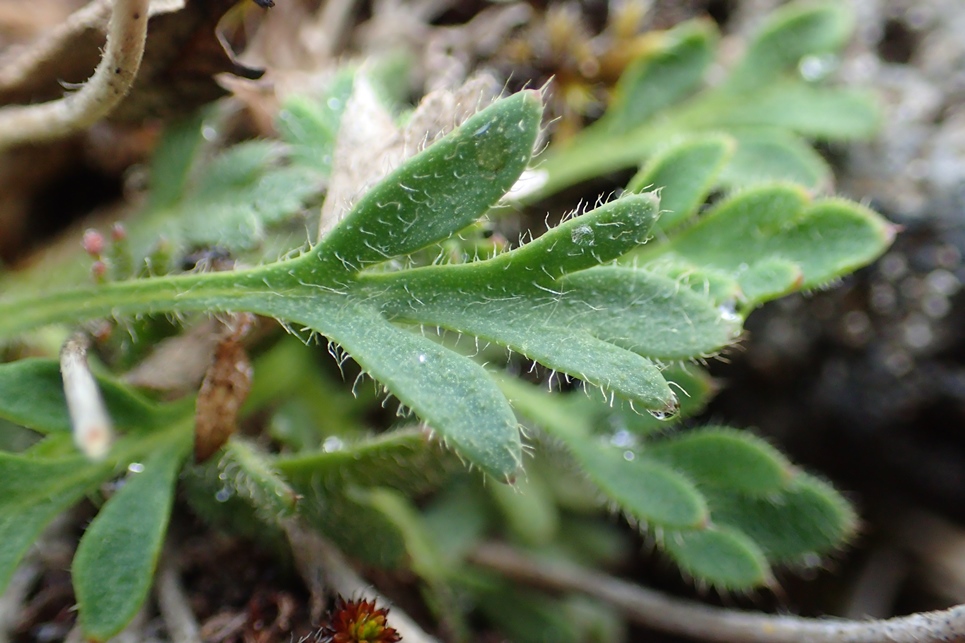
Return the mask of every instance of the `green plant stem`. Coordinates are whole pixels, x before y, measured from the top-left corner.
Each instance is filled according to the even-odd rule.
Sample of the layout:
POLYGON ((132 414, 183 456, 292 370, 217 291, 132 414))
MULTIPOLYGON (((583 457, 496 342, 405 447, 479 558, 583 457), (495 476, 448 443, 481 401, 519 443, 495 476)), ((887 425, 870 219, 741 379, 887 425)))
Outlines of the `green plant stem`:
POLYGON ((709 606, 670 596, 592 570, 569 564, 540 562, 508 545, 489 543, 480 546, 469 556, 472 563, 500 573, 511 579, 557 591, 582 592, 615 606, 637 623, 662 631, 708 641, 732 643, 925 643, 960 640, 965 630, 965 604, 948 609, 883 620, 862 621, 821 619, 755 613, 709 606))
POLYGON ((241 271, 192 274, 115 282, 68 291, 0 301, 0 339, 8 338, 23 332, 54 323, 76 323, 93 319, 155 313, 175 313, 195 311, 211 311, 244 310, 251 312, 269 312, 255 309, 259 306, 246 306, 246 295, 257 295, 257 299, 263 302, 266 294, 282 296, 291 284, 291 280, 278 278, 281 263, 264 267, 241 271))

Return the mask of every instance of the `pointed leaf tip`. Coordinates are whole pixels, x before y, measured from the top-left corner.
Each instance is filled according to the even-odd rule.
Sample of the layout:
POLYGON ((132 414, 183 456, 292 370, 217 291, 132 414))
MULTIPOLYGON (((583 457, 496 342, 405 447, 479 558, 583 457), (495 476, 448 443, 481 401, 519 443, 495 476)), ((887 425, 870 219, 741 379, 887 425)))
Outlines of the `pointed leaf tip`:
POLYGON ((433 243, 443 240, 474 222, 511 189, 530 160, 540 125, 542 108, 538 92, 528 90, 498 101, 471 117, 458 128, 404 163, 363 196, 354 208, 321 242, 305 261, 307 267, 300 271, 310 276, 318 260, 325 262, 336 272, 356 272, 366 266, 413 252, 433 243))

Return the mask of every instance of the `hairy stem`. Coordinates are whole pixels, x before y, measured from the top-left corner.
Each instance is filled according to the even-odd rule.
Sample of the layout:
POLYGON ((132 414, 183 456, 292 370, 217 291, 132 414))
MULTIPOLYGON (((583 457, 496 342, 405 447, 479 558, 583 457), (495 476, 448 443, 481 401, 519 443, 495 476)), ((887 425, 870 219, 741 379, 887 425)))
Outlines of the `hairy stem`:
POLYGON ((620 608, 633 621, 658 630, 702 640, 730 643, 922 643, 960 641, 965 633, 965 604, 947 610, 915 614, 891 619, 863 621, 807 618, 754 613, 709 606, 673 597, 591 570, 568 564, 539 562, 509 546, 492 543, 479 546, 470 556, 471 562, 498 572, 511 579, 558 591, 580 591, 620 608))
POLYGON ((123 281, 24 298, 0 299, 0 340, 46 325, 57 323, 76 323, 105 317, 160 313, 174 313, 196 311, 242 311, 272 314, 264 309, 264 302, 274 296, 285 296, 288 283, 279 277, 278 264, 249 270, 192 274, 123 281))
POLYGON ((91 78, 76 92, 54 101, 35 105, 9 106, 0 109, 0 149, 22 144, 54 140, 85 129, 111 112, 127 94, 135 79, 143 56, 147 30, 149 0, 115 0, 109 26, 105 51, 99 64, 91 78))

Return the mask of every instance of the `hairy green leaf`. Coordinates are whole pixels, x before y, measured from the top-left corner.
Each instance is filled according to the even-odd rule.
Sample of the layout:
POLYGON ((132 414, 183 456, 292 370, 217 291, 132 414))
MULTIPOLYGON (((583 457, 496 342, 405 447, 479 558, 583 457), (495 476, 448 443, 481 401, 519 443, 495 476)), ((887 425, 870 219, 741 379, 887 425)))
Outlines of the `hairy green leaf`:
POLYGON ((292 147, 292 158, 300 165, 312 168, 326 176, 330 174, 333 161, 333 153, 342 116, 351 94, 354 83, 355 71, 350 69, 337 72, 322 100, 313 100, 306 97, 295 95, 288 98, 282 106, 276 119, 279 136, 292 147))
MULTIPOLYGON (((69 432, 71 428, 58 362, 54 360, 31 358, 0 365, 0 417, 40 432, 69 432)), ((128 430, 160 428, 182 413, 180 407, 157 405, 147 400, 128 387, 102 376, 97 376, 97 381, 112 420, 118 428, 128 430)))
POLYGON ((149 181, 151 189, 147 205, 147 210, 156 210, 172 207, 180 201, 184 193, 197 152, 203 140, 202 131, 204 112, 198 113, 182 120, 169 124, 165 129, 151 159, 149 181))
POLYGON ((757 303, 771 300, 798 290, 802 285, 804 277, 800 267, 792 261, 775 257, 759 261, 738 276, 738 282, 742 297, 745 301, 757 303))
MULTIPOLYGON (((871 211, 857 204, 838 199, 820 199, 813 202, 801 187, 778 184, 749 189, 725 200, 695 224, 654 250, 672 253, 691 264, 713 268, 730 273, 736 277, 758 262, 776 260, 796 263, 802 274, 801 287, 809 288, 821 285, 874 259, 885 250, 893 238, 894 228, 871 211)), ((646 247, 640 255, 657 254, 646 247)))
MULTIPOLYGON (((406 551, 409 557, 412 570, 428 582, 440 582, 448 576, 450 571, 441 555, 436 549, 425 524, 411 500, 397 490, 383 487, 367 490, 367 499, 370 505, 377 509, 396 526, 404 542, 406 551)), ((509 488, 504 485, 499 485, 495 488, 509 488)))
POLYGON ((225 446, 216 464, 219 473, 218 477, 224 484, 226 490, 245 499, 258 511, 264 522, 277 522, 294 514, 298 500, 298 496, 285 480, 281 478, 267 455, 242 438, 233 437, 225 446))
POLYGON ((752 589, 766 583, 770 578, 770 570, 763 553, 753 541, 741 533, 725 527, 714 526, 705 529, 667 534, 663 543, 664 548, 685 573, 716 588, 735 591, 752 589))
POLYGON ((177 475, 188 449, 187 441, 180 439, 162 447, 142 463, 143 471, 129 473, 120 489, 106 504, 84 533, 72 565, 73 582, 77 598, 81 626, 88 640, 105 641, 123 629, 135 615, 148 594, 170 516, 177 475))
MULTIPOLYGON (((355 272, 366 266, 412 252, 446 238, 475 221, 511 188, 530 159, 542 111, 538 92, 524 91, 496 103, 463 123, 454 135, 445 137, 414 157, 365 194, 348 215, 324 237, 313 251, 319 262, 330 270, 355 272)), ((324 276, 317 265, 306 264, 305 273, 314 276, 324 276)))
POLYGON ((645 189, 659 188, 661 210, 660 229, 666 231, 691 217, 705 200, 719 174, 737 149, 734 140, 728 136, 710 134, 681 141, 655 155, 630 182, 627 187, 627 191, 636 192, 645 189))
POLYGON ((796 69, 802 58, 808 55, 822 54, 837 50, 845 43, 853 27, 852 13, 843 5, 836 3, 805 3, 799 2, 790 4, 772 14, 750 43, 742 60, 731 73, 727 85, 728 91, 745 91, 768 85, 783 72, 796 69))
POLYGON ((813 190, 823 190, 831 184, 831 169, 821 156, 809 145, 795 134, 779 129, 770 130, 762 127, 747 130, 735 129, 729 132, 737 142, 736 152, 719 175, 720 184, 730 190, 740 189, 764 182, 783 181, 795 182, 813 190))
POLYGON ((702 80, 705 72, 712 60, 718 34, 711 21, 690 21, 682 24, 661 34, 653 47, 632 63, 622 75, 615 89, 609 110, 598 126, 613 133, 623 133, 644 122, 661 110, 679 101, 695 90, 702 80))
POLYGON ((857 526, 856 516, 846 501, 829 485, 807 474, 798 473, 785 490, 768 496, 755 497, 739 494, 709 493, 712 515, 715 522, 732 526, 752 538, 773 562, 813 565, 819 563, 819 557, 847 542, 853 536, 857 526))
POLYGON ((387 514, 377 491, 371 488, 347 487, 332 495, 314 486, 295 483, 295 487, 304 497, 300 505, 300 514, 313 527, 329 538, 342 550, 368 564, 391 569, 405 565, 407 551, 405 535, 391 514, 387 514))
POLYGON ((794 81, 778 81, 755 93, 752 97, 724 97, 696 106, 681 117, 690 127, 709 128, 736 128, 757 127, 786 129, 804 136, 820 139, 842 139, 847 140, 869 137, 877 129, 880 118, 872 95, 865 91, 817 87, 794 81))
POLYGON ((686 473, 699 484, 755 496, 763 496, 783 490, 790 478, 790 464, 778 451, 762 440, 748 433, 725 427, 705 427, 678 436, 672 437, 649 446, 646 451, 648 456, 656 458, 686 473))
MULTIPOLYGON (((743 186, 767 179, 803 180, 809 187, 827 187, 829 174, 825 163, 794 139, 793 133, 824 139, 848 139, 870 136, 879 120, 874 98, 866 92, 821 87, 795 74, 783 73, 796 67, 803 57, 826 55, 842 46, 852 21, 848 9, 840 5, 791 5, 761 31, 745 58, 723 83, 714 83, 684 100, 696 85, 713 52, 713 28, 699 21, 678 26, 663 36, 672 46, 642 53, 639 61, 631 65, 620 82, 613 103, 599 121, 550 154, 516 195, 520 200, 533 202, 587 179, 637 165, 665 149, 668 141, 702 132, 729 135, 747 141, 721 178, 727 187, 743 186), (679 75, 664 79, 674 69, 679 75)), ((653 189, 663 187, 656 180, 653 189)))
POLYGON ((295 484, 325 489, 334 494, 347 487, 383 486, 397 489, 413 495, 424 493, 440 485, 448 474, 458 469, 458 462, 452 454, 445 451, 437 441, 431 440, 422 430, 400 430, 356 442, 337 440, 330 442, 326 450, 277 457, 275 464, 278 471, 295 484))
POLYGON ((93 488, 110 477, 113 471, 112 465, 105 463, 94 463, 82 457, 72 457, 49 460, 35 459, 29 456, 0 453, 0 593, 5 589, 15 569, 28 550, 37 540, 44 527, 59 514, 74 504, 93 488))

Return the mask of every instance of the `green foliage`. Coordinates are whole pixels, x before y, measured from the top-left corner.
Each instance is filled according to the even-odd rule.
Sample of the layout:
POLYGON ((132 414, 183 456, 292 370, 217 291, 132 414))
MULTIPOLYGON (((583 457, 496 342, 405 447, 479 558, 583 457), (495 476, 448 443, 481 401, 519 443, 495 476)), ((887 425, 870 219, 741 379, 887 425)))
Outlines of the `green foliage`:
POLYGON ((164 539, 173 501, 175 483, 189 444, 181 439, 162 446, 138 466, 131 465, 120 489, 106 502, 81 539, 71 567, 82 627, 88 640, 105 641, 122 630, 134 616, 147 596, 164 539))
POLYGON ((332 169, 335 140, 356 72, 338 74, 325 98, 292 98, 278 116, 282 142, 249 141, 212 155, 200 134, 211 114, 172 126, 155 155, 146 210, 129 224, 132 265, 139 278, 72 288, 87 272, 46 265, 26 274, 4 274, 0 304, 0 339, 10 339, 52 324, 77 324, 100 318, 175 324, 163 316, 246 311, 277 319, 303 337, 319 337, 361 382, 357 400, 327 373, 317 351, 291 340, 270 341, 256 361, 254 390, 243 412, 266 429, 260 440, 234 438, 207 463, 184 466, 193 427, 192 401, 159 404, 104 374, 97 377, 113 421, 124 436, 101 464, 70 455, 69 424, 57 363, 29 358, 0 365, 0 418, 46 437, 22 453, 0 452, 0 588, 50 520, 122 472, 123 485, 108 499, 82 540, 73 567, 82 627, 89 638, 103 641, 124 627, 147 595, 180 473, 190 507, 219 526, 271 541, 285 520, 301 518, 361 561, 388 567, 408 566, 423 580, 429 605, 453 605, 447 587, 457 587, 519 640, 584 640, 594 608, 560 619, 562 601, 515 590, 462 564, 475 542, 494 532, 544 553, 613 565, 628 548, 626 534, 595 520, 601 505, 620 512, 698 583, 744 591, 770 582, 774 565, 806 565, 845 543, 855 530, 855 513, 830 486, 798 470, 765 441, 726 426, 667 432, 676 420, 699 413, 715 389, 710 377, 690 362, 714 355, 739 337, 745 315, 762 303, 802 288, 819 287, 878 257, 892 240, 893 228, 871 211, 848 201, 811 195, 831 183, 827 166, 799 135, 837 138, 864 134, 874 112, 863 95, 815 86, 794 75, 800 58, 834 51, 847 33, 848 17, 836 6, 790 7, 768 24, 726 81, 713 89, 700 86, 716 50, 716 33, 707 22, 688 23, 672 30, 624 74, 608 113, 567 148, 548 150, 542 194, 623 167, 641 165, 624 196, 572 217, 514 249, 479 258, 481 219, 505 199, 529 164, 542 117, 538 92, 523 92, 496 102, 390 172, 315 244, 306 247, 304 207, 317 201, 332 169), (209 273, 172 274, 186 251, 220 246, 257 267, 209 273), (578 382, 590 394, 549 392, 502 374, 499 365, 523 361, 578 382), (525 469, 519 423, 533 424, 538 455, 525 469), (371 419, 380 397, 401 421, 389 429, 371 419), (495 346, 468 357, 451 336, 467 336, 495 346), (483 485, 463 465, 513 486, 483 485))
POLYGON ((791 180, 811 189, 830 186, 831 171, 825 162, 801 141, 801 136, 832 140, 869 136, 878 120, 872 97, 863 92, 821 86, 820 79, 801 74, 808 66, 827 67, 828 57, 841 48, 850 32, 851 18, 847 9, 835 3, 801 3, 787 5, 775 13, 762 28, 724 82, 703 88, 700 82, 712 63, 719 38, 712 23, 692 20, 665 33, 655 46, 634 62, 618 82, 612 102, 604 116, 567 145, 551 150, 527 190, 518 196, 531 202, 594 176, 641 164, 644 160, 662 154, 665 147, 676 138, 694 139, 729 135, 737 148, 718 180, 723 187, 734 188, 774 180, 791 180))
POLYGON ((581 473, 597 488, 606 502, 657 537, 659 546, 686 572, 699 581, 726 590, 747 589, 770 581, 772 565, 804 562, 845 542, 856 529, 855 517, 845 501, 831 487, 795 470, 779 452, 758 437, 727 427, 707 427, 663 437, 644 434, 645 439, 628 441, 625 434, 598 435, 586 398, 563 399, 564 404, 550 402, 548 393, 507 378, 500 383, 518 411, 546 432, 548 436, 563 443, 581 473))

